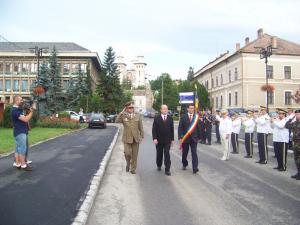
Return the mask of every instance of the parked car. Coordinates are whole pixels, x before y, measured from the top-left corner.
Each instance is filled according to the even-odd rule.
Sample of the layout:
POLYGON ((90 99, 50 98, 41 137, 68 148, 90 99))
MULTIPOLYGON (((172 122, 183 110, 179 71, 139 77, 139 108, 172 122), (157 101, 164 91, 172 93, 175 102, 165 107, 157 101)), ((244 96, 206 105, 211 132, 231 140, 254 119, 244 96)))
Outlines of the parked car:
POLYGON ((115 122, 117 115, 115 114, 110 114, 112 115, 108 115, 106 118, 107 123, 115 123, 115 122))
POLYGON ((229 111, 228 112, 229 116, 231 116, 235 113, 233 112, 244 113, 245 113, 245 109, 243 108, 231 108, 227 110, 229 111))
MULTIPOLYGON (((78 113, 74 111, 65 111, 70 115, 70 119, 77 121, 81 120, 80 119, 80 117, 78 113)), ((86 122, 86 117, 87 116, 83 115, 84 122, 86 122)))
POLYGON ((99 127, 100 128, 106 128, 106 123, 107 123, 106 119, 103 114, 99 113, 94 113, 96 114, 92 114, 90 119, 89 122, 89 128, 99 127))

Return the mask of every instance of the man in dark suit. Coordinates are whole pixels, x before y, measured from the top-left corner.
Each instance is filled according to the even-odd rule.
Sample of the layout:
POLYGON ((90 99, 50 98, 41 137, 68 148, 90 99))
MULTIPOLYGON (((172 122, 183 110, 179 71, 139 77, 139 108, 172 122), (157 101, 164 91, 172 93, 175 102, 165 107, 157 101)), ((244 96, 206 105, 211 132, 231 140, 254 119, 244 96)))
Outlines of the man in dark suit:
MULTIPOLYGON (((191 149, 192 159, 193 173, 195 174, 199 171, 198 166, 197 145, 198 142, 201 136, 200 135, 201 131, 200 130, 199 122, 197 122, 197 124, 195 128, 191 134, 182 144, 182 158, 183 170, 185 170, 188 165, 187 157, 189 149, 189 146, 191 149)), ((187 132, 193 119, 196 115, 195 114, 195 109, 194 105, 189 105, 188 108, 188 113, 181 117, 179 124, 178 131, 178 137, 182 143, 182 139, 187 132)))
POLYGON ((165 174, 169 176, 171 175, 170 170, 171 163, 170 156, 170 149, 171 145, 174 140, 174 125, 172 117, 168 115, 168 109, 167 105, 162 105, 160 110, 161 114, 155 117, 153 123, 152 129, 152 133, 153 141, 156 146, 156 162, 158 171, 162 170, 161 169, 163 157, 164 157, 165 173, 165 174))

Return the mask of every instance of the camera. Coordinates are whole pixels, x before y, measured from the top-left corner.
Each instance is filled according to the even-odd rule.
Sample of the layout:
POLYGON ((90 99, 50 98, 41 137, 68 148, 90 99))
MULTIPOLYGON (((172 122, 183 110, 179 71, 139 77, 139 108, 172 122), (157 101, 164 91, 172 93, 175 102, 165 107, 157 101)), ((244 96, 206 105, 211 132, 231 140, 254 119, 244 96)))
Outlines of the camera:
POLYGON ((30 99, 25 99, 22 103, 21 107, 24 111, 26 116, 28 114, 29 114, 32 108, 35 109, 35 106, 36 102, 34 100, 30 99))

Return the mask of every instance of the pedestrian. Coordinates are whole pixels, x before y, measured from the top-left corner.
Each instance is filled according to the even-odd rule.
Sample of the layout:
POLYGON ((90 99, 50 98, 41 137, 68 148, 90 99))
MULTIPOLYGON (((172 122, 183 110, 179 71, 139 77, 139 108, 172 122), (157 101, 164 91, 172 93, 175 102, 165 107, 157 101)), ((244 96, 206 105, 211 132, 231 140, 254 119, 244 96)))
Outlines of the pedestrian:
POLYGON ((295 110, 295 116, 287 121, 286 126, 287 129, 291 129, 291 130, 293 133, 293 144, 294 158, 297 170, 297 172, 295 175, 291 176, 291 178, 295 178, 296 180, 300 180, 300 110, 298 109, 299 110, 295 110))
POLYGON ((133 102, 129 102, 124 105, 124 108, 120 114, 119 113, 116 119, 116 123, 122 123, 124 128, 122 140, 124 145, 124 154, 126 162, 126 172, 131 172, 132 174, 136 174, 138 154, 139 149, 139 145, 142 141, 144 137, 143 125, 142 120, 142 116, 138 113, 134 112, 134 107, 133 102))
MULTIPOLYGON (((286 118, 287 121, 292 118, 294 118, 295 114, 293 110, 293 108, 287 108, 288 114, 286 118)), ((292 137, 293 135, 291 129, 289 129, 289 144, 288 148, 291 149, 293 148, 293 144, 292 137)))
POLYGON ((232 121, 230 117, 228 115, 228 111, 224 109, 221 111, 222 119, 221 117, 220 122, 219 131, 220 129, 221 142, 223 146, 223 157, 220 159, 224 161, 229 159, 230 140, 232 129, 232 121))
POLYGON ((214 121, 214 120, 213 116, 212 116, 210 111, 208 111, 207 110, 206 115, 204 118, 205 132, 206 135, 204 136, 206 137, 205 140, 205 144, 210 145, 211 145, 211 137, 212 129, 212 125, 214 121), (207 138, 207 143, 206 141, 207 138))
POLYGON ((231 153, 236 154, 240 153, 239 152, 239 144, 238 137, 241 127, 241 119, 238 112, 234 112, 233 116, 232 117, 232 126, 231 141, 232 149, 233 149, 231 153))
POLYGON ((267 140, 268 134, 270 131, 270 118, 266 111, 266 107, 262 106, 260 106, 260 110, 259 114, 255 114, 254 116, 257 128, 257 136, 259 155, 259 160, 255 163, 266 164, 267 164, 268 158, 268 153, 267 140))
POLYGON ((174 140, 174 126, 173 119, 172 117, 168 115, 168 106, 166 105, 162 105, 160 109, 160 115, 159 115, 154 118, 152 129, 152 134, 153 142, 156 146, 156 162, 158 171, 161 171, 162 162, 164 157, 165 173, 168 176, 172 175, 171 174, 170 169, 171 165, 170 154, 170 148, 174 140))
POLYGON ((24 103, 22 97, 18 95, 14 97, 14 104, 11 111, 13 127, 13 133, 16 145, 15 156, 15 161, 13 165, 15 167, 19 169, 21 169, 25 171, 32 171, 32 170, 28 165, 26 161, 26 156, 28 153, 28 132, 29 128, 28 123, 32 117, 33 115, 34 106, 27 110, 27 114, 24 114, 24 111, 22 107, 24 103))
POLYGON ((220 131, 219 133, 220 118, 221 120, 220 114, 220 110, 216 110, 214 123, 215 125, 216 138, 217 140, 215 143, 221 144, 220 131))
POLYGON ((83 113, 83 109, 81 108, 80 107, 79 116, 79 121, 80 123, 84 123, 83 113))
POLYGON ((279 117, 271 118, 271 124, 273 128, 273 142, 274 150, 278 165, 273 169, 278 169, 278 171, 286 171, 287 155, 289 139, 289 133, 288 129, 285 128, 286 122, 287 122, 285 118, 287 111, 284 110, 280 108, 276 108, 279 117))
POLYGON ((185 170, 188 165, 187 156, 188 156, 189 148, 191 148, 193 173, 195 174, 199 171, 198 166, 197 145, 197 144, 200 139, 200 133, 199 116, 195 114, 195 109, 194 105, 189 105, 187 111, 188 109, 188 113, 187 113, 182 117, 181 117, 178 128, 178 139, 179 137, 181 144, 182 142, 182 162, 183 166, 182 169, 185 170))
POLYGON ((253 112, 252 110, 248 110, 247 112, 247 116, 246 117, 242 119, 242 124, 244 125, 245 129, 245 144, 246 154, 245 158, 252 158, 253 156, 253 134, 255 127, 255 123, 253 117, 253 112))

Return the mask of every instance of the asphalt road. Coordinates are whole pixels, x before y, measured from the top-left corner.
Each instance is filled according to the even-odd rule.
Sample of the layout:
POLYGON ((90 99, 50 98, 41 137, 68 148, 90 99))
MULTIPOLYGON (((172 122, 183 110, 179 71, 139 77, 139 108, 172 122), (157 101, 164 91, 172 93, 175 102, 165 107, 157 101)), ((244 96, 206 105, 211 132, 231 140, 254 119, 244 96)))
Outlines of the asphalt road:
MULTIPOLYGON (((181 158, 177 143, 172 147, 171 152, 172 165, 171 169, 172 177, 165 176, 163 172, 157 172, 155 162, 155 149, 151 139, 151 120, 145 118, 144 125, 146 137, 140 147, 138 167, 136 176, 125 172, 125 161, 123 157, 123 146, 119 139, 110 161, 87 224, 90 225, 102 224, 109 225, 199 225, 280 225, 284 224, 295 225, 300 225, 300 182, 289 177, 296 171, 291 155, 288 161, 288 171, 281 173, 272 169, 276 165, 272 157, 267 165, 256 164, 257 156, 257 149, 255 149, 255 159, 243 159, 244 154, 232 155, 230 160, 225 162, 221 161, 222 152, 221 145, 198 145, 199 166, 200 172, 193 176, 191 166, 186 171, 181 171, 181 158)), ((191 159, 188 160, 191 165, 191 159)))
POLYGON ((107 129, 85 129, 35 146, 30 149, 29 157, 33 162, 33 172, 28 172, 20 171, 12 167, 12 156, 0 159, 0 225, 70 225, 81 203, 80 199, 84 194, 89 184, 91 177, 96 171, 117 130, 116 127, 107 126, 107 129))

